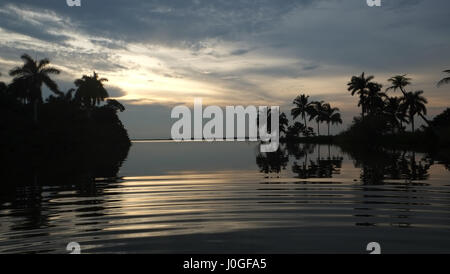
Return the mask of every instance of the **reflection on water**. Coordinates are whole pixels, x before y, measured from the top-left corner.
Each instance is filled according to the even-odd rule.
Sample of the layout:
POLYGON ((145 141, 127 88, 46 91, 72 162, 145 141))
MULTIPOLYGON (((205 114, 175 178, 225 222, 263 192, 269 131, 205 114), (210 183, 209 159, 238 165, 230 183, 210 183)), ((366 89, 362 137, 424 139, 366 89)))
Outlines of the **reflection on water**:
POLYGON ((260 153, 256 143, 209 143, 135 142, 130 151, 100 149, 93 151, 67 151, 56 154, 35 156, 16 153, 2 153, 2 178, 0 192, 0 252, 38 252, 65 253, 66 244, 73 241, 81 243, 82 252, 135 252, 158 253, 209 252, 220 253, 241 252, 264 253, 307 252, 320 253, 341 252, 364 253, 368 242, 376 241, 381 243, 383 252, 450 252, 450 176, 448 161, 438 154, 426 154, 407 151, 392 151, 380 149, 342 148, 326 145, 299 144, 281 146, 276 153, 260 153))

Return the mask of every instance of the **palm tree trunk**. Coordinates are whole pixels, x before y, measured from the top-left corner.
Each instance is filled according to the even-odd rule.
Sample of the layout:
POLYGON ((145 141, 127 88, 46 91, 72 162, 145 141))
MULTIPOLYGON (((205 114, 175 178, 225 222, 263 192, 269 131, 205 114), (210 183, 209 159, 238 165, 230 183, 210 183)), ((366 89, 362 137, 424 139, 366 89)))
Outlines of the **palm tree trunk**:
POLYGON ((320 124, 318 120, 317 122, 317 128, 318 136, 320 136, 320 124))
POLYGON ((329 122, 327 123, 328 129, 328 136, 330 136, 330 123, 329 122))
POLYGON ((415 131, 414 116, 411 116, 412 129, 412 133, 416 132, 415 131))

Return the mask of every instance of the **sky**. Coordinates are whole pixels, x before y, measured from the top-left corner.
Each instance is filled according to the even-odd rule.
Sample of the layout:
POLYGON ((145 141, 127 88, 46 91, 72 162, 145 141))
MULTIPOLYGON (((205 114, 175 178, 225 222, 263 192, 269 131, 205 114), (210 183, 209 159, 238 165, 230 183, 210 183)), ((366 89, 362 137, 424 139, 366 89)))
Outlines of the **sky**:
POLYGON ((55 78, 62 90, 72 88, 74 80, 94 71, 110 80, 106 85, 111 96, 121 101, 128 109, 120 116, 132 138, 169 138, 171 125, 170 112, 174 105, 192 105, 195 98, 202 98, 205 105, 254 105, 281 106, 281 111, 289 113, 294 98, 299 94, 309 94, 312 100, 323 100, 341 109, 345 125, 333 127, 332 132, 338 132, 346 127, 357 113, 357 98, 350 95, 346 85, 350 78, 364 71, 387 88, 387 78, 399 74, 406 74, 414 80, 410 90, 424 90, 428 101, 429 118, 434 116, 450 105, 450 86, 436 88, 436 83, 445 76, 442 71, 450 67, 450 0, 382 0, 382 7, 369 7, 364 0, 157 0, 81 0, 81 7, 69 7, 64 0, 20 0, 0 1, 0 80, 9 82, 8 70, 21 64, 20 55, 26 53, 37 59, 47 58, 63 72, 55 78))

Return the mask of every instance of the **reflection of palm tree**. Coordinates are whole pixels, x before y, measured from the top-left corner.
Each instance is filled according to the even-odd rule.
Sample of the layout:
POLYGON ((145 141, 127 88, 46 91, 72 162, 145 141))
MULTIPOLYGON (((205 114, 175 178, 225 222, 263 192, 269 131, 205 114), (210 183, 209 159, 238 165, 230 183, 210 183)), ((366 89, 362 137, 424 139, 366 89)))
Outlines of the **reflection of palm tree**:
POLYGON ((291 114, 295 120, 297 117, 302 116, 300 117, 304 120, 304 124, 306 128, 307 126, 306 117, 311 111, 312 106, 310 102, 308 102, 309 96, 303 94, 301 95, 296 97, 293 103, 296 106, 291 110, 291 114))
POLYGON ((361 167, 361 179, 366 184, 384 184, 384 179, 390 179, 425 180, 429 177, 428 171, 432 163, 424 158, 417 163, 415 159, 415 154, 413 151, 410 159, 406 156, 407 150, 402 153, 398 151, 391 151, 380 148, 346 146, 344 148, 355 161, 355 167, 361 167))
POLYGON ((362 109, 362 116, 363 118, 366 112, 365 104, 363 102, 365 97, 368 92, 368 86, 374 78, 374 76, 370 76, 366 77, 364 72, 359 76, 353 76, 348 84, 348 91, 350 91, 352 95, 358 94, 360 98, 360 105, 362 109))
MULTIPOLYGON (((444 78, 438 82, 437 86, 439 87, 445 84, 449 84, 450 82, 450 77, 446 77, 444 78)), ((450 70, 444 70, 446 71, 442 71, 445 73, 450 74, 450 70)))
POLYGON ((329 155, 328 159, 317 159, 316 161, 310 160, 309 165, 307 160, 308 152, 304 153, 305 160, 304 163, 300 165, 294 162, 292 167, 292 171, 297 174, 298 177, 303 179, 314 178, 332 178, 334 174, 338 174, 342 165, 343 157, 332 157, 329 155))
POLYGON ((280 173, 282 169, 285 169, 289 160, 289 156, 287 155, 285 150, 280 147, 279 148, 276 152, 268 153, 259 153, 256 159, 256 162, 260 170, 260 172, 262 172, 266 174, 273 173, 280 173))
POLYGON ((60 72, 58 69, 48 66, 50 62, 48 59, 43 59, 39 61, 33 60, 29 55, 25 54, 20 57, 24 62, 23 67, 17 67, 10 71, 10 76, 14 76, 13 82, 26 87, 27 91, 27 98, 29 102, 33 104, 34 112, 34 120, 37 124, 37 112, 38 104, 42 104, 42 85, 44 84, 52 91, 57 94, 60 93, 58 89, 57 84, 50 78, 49 74, 59 74, 60 72))
POLYGON ((410 122, 412 123, 412 132, 414 133, 415 129, 414 118, 415 115, 422 115, 427 113, 427 110, 425 105, 427 104, 427 99, 420 95, 424 92, 422 91, 418 91, 414 92, 407 92, 403 100, 403 104, 404 111, 408 113, 410 122))
POLYGON ((105 78, 99 78, 97 73, 95 71, 92 76, 83 75, 81 79, 77 79, 75 82, 76 88, 77 86, 76 94, 75 98, 86 107, 90 108, 100 104, 100 102, 109 97, 108 93, 104 87, 103 82, 109 81, 105 78))

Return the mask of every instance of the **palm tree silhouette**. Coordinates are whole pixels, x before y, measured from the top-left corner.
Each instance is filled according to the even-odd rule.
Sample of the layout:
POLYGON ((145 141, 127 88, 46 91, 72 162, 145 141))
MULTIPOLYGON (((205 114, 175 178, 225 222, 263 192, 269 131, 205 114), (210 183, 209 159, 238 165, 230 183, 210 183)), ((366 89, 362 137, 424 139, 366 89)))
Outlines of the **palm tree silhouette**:
POLYGON ((384 103, 383 99, 387 96, 384 92, 381 92, 382 86, 381 84, 370 82, 372 83, 368 83, 367 88, 367 92, 365 96, 363 97, 363 101, 359 103, 363 104, 367 112, 372 114, 376 113, 384 108, 384 103))
POLYGON ((402 106, 402 99, 397 97, 387 97, 385 100, 385 104, 384 113, 388 118, 391 125, 393 131, 394 131, 396 127, 398 130, 403 130, 403 122, 407 122, 407 117, 403 107, 402 106))
POLYGON ((420 95, 423 94, 423 91, 417 91, 415 92, 407 92, 405 97, 403 99, 403 104, 402 102, 403 109, 408 115, 412 125, 412 131, 414 134, 415 128, 414 117, 417 113, 418 115, 422 114, 426 114, 427 112, 426 106, 427 102, 426 98, 420 95))
MULTIPOLYGON (((450 77, 446 77, 444 78, 437 83, 438 88, 439 87, 445 84, 449 84, 450 82, 450 77)), ((446 73, 450 74, 450 70, 446 70, 442 72, 446 73)))
POLYGON ((308 96, 304 94, 298 96, 294 99, 293 104, 296 106, 291 110, 291 114, 295 120, 297 117, 302 116, 300 117, 304 120, 304 124, 306 128, 307 126, 306 117, 311 111, 312 105, 309 101, 308 103, 309 97, 309 96, 308 96))
POLYGON ((398 90, 399 89, 403 94, 404 95, 406 94, 405 87, 411 84, 411 78, 407 78, 406 75, 407 74, 402 75, 398 75, 394 76, 387 80, 391 83, 391 86, 386 89, 386 91, 393 90, 394 92, 398 90))
MULTIPOLYGON (((7 86, 4 82, 0 82, 0 94, 4 93, 5 91, 6 93, 7 86)), ((2 75, 0 72, 0 76, 2 75)))
POLYGON ((37 125, 38 119, 38 105, 42 103, 42 85, 44 84, 52 91, 56 94, 60 94, 57 84, 50 78, 49 74, 59 74, 61 71, 53 67, 49 67, 50 61, 46 58, 39 61, 32 59, 28 54, 24 54, 20 57, 24 62, 23 66, 12 69, 9 74, 14 77, 13 82, 27 89, 26 93, 28 101, 33 104, 34 114, 34 121, 37 125))
POLYGON ((120 111, 121 112, 125 111, 125 107, 118 101, 114 99, 108 99, 107 102, 106 106, 116 111, 120 111))
POLYGON ((358 94, 360 98, 359 106, 361 106, 362 110, 362 117, 364 118, 365 112, 366 114, 365 104, 363 103, 367 93, 368 93, 368 86, 374 78, 374 76, 370 76, 366 77, 364 72, 359 76, 353 76, 350 81, 347 85, 348 87, 348 91, 350 91, 352 95, 358 94))
POLYGON ((282 112, 279 117, 279 129, 280 133, 284 133, 285 134, 287 133, 287 129, 289 122, 285 113, 283 112, 282 112))
POLYGON ((314 119, 316 119, 317 125, 317 136, 320 136, 320 123, 324 121, 325 120, 324 111, 324 102, 322 101, 315 101, 311 103, 311 107, 308 111, 308 113, 310 117, 310 121, 314 119))
MULTIPOLYGON (((391 86, 390 87, 385 90, 387 91, 392 90, 395 92, 398 88, 403 94, 405 98, 407 94, 405 87, 411 84, 410 80, 412 79, 406 77, 406 74, 402 75, 397 75, 387 80, 391 83, 391 86)), ((418 113, 421 118, 427 123, 427 125, 431 126, 428 120, 422 113, 418 113)))
POLYGON ((97 73, 94 71, 92 76, 83 75, 81 79, 77 79, 74 83, 77 88, 76 92, 75 99, 79 102, 85 107, 89 109, 99 104, 110 96, 104 87, 102 83, 109 80, 105 78, 99 78, 97 73))
POLYGON ((324 104, 323 107, 323 114, 324 120, 327 124, 328 130, 328 136, 330 136, 330 124, 342 124, 342 121, 341 116, 339 112, 339 108, 331 107, 330 104, 324 104))
POLYGON ((75 89, 71 88, 65 93, 62 92, 55 96, 54 95, 50 95, 47 99, 47 102, 50 103, 61 102, 68 103, 72 103, 73 101, 73 94, 75 91, 75 89))
MULTIPOLYGON (((282 133, 287 133, 287 129, 289 122, 285 113, 283 112, 282 111, 279 115, 279 132, 282 133)), ((271 131, 271 108, 269 108, 267 112, 267 129, 270 133, 271 131)), ((259 116, 258 114, 257 121, 258 126, 259 124, 259 116)))

